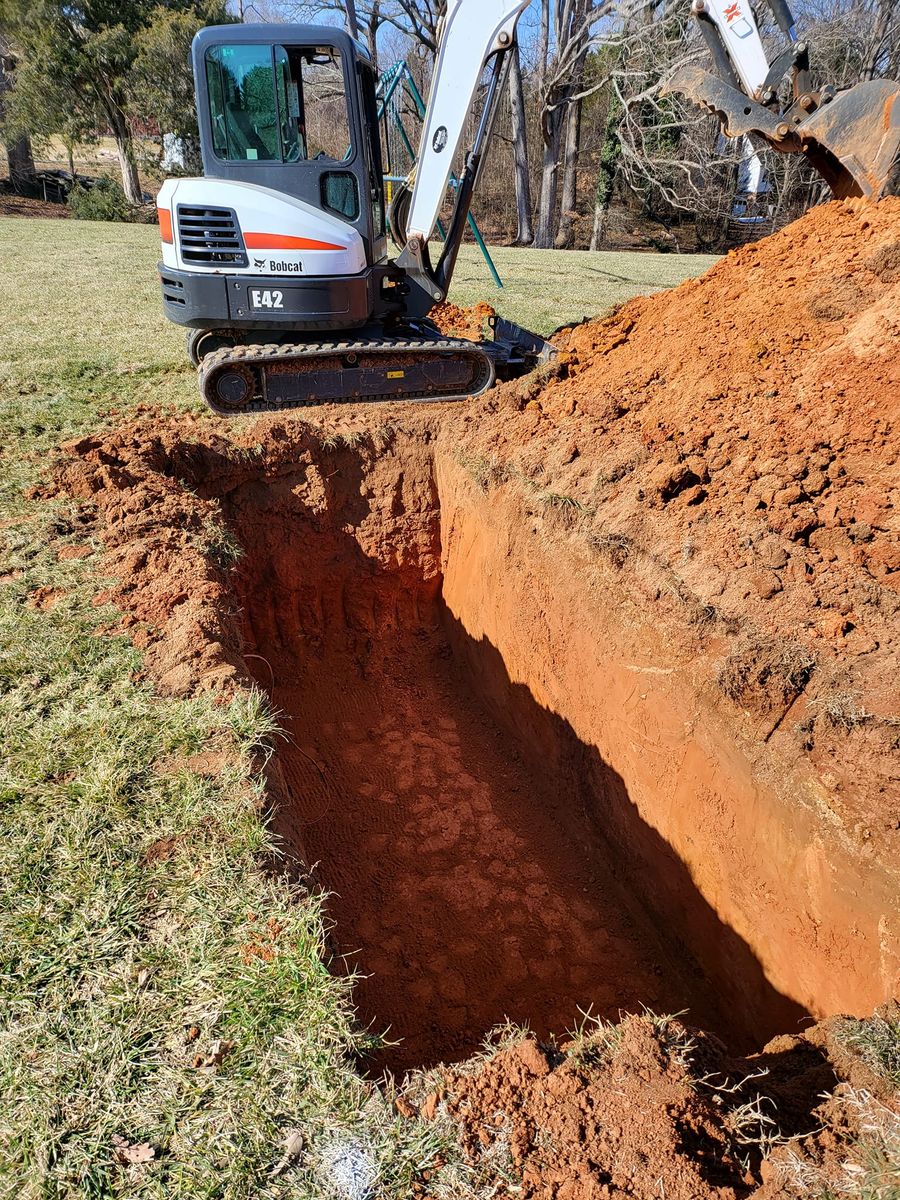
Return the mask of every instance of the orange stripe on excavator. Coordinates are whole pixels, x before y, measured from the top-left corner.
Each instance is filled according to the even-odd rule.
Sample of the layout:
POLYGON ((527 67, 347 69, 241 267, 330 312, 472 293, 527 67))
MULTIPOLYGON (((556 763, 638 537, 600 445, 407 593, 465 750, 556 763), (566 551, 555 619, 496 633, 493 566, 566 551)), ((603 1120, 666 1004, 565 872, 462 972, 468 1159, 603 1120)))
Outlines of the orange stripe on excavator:
POLYGON ((331 243, 308 238, 257 232, 249 232, 244 234, 245 246, 250 249, 289 250, 347 250, 346 246, 331 243))

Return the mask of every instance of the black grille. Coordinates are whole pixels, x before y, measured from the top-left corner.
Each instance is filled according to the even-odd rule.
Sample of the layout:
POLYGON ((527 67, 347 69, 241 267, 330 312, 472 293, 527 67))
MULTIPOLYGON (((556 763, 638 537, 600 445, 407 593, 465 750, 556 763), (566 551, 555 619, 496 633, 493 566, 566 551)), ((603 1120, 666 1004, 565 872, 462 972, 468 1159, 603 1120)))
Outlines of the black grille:
POLYGON ((239 225, 234 211, 228 208, 194 207, 177 205, 179 243, 181 256, 184 262, 213 265, 226 264, 246 267, 248 260, 239 225))

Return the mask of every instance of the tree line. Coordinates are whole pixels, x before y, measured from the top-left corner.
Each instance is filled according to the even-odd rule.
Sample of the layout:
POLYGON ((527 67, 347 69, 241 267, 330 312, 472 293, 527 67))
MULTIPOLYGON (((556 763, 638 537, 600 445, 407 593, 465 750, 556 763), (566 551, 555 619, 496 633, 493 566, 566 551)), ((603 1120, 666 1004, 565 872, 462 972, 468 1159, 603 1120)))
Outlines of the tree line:
POLYGON ((169 0, 164 4, 142 0, 85 0, 71 4, 63 0, 0 0, 0 123, 13 179, 34 173, 33 149, 57 138, 66 148, 73 177, 75 147, 95 140, 104 132, 115 139, 124 194, 130 204, 141 204, 142 192, 135 136, 140 131, 167 131, 189 144, 196 143, 193 87, 188 58, 192 37, 203 25, 231 21, 223 0, 169 0))
MULTIPOLYGON (((474 207, 489 236, 522 245, 591 248, 618 242, 635 224, 645 231, 639 237, 659 248, 713 248, 782 225, 827 195, 827 188, 801 157, 722 138, 715 120, 679 96, 661 96, 662 82, 679 64, 709 55, 685 0, 537 0, 523 18, 509 70, 507 92, 474 207), (756 173, 752 189, 745 178, 751 166, 756 173)), ((28 171, 31 146, 56 138, 67 148, 73 172, 73 148, 106 131, 116 140, 124 193, 132 204, 141 201, 141 184, 135 134, 174 134, 187 149, 188 166, 196 166, 196 126, 189 63, 189 43, 200 26, 236 19, 343 22, 367 47, 379 68, 406 57, 424 95, 428 91, 446 0, 325 0, 317 5, 242 0, 233 15, 222 0, 0 0, 0 122, 12 173, 28 171)), ((900 78, 900 7, 895 0, 794 0, 798 29, 811 48, 816 79, 841 87, 875 76, 900 78)), ((772 57, 783 40, 765 3, 757 4, 757 16, 772 57)), ((401 116, 415 140, 416 114, 408 103, 401 116)))

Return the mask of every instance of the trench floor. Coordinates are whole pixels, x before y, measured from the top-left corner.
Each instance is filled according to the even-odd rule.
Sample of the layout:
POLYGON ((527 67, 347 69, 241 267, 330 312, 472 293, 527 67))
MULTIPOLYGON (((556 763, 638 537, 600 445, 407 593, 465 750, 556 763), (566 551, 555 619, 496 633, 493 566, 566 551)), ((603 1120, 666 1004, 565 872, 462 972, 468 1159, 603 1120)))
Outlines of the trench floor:
POLYGON ((284 839, 301 846, 327 891, 339 960, 362 973, 354 991, 359 1019, 397 1044, 378 1054, 372 1068, 396 1071, 464 1058, 478 1048, 489 1028, 507 1020, 528 1024, 539 1036, 566 1033, 586 1010, 609 1019, 647 1005, 659 1011, 696 1010, 705 983, 673 968, 672 951, 616 877, 614 867, 563 783, 534 775, 479 702, 441 629, 387 633, 361 653, 352 638, 291 639, 289 647, 267 645, 268 620, 261 616, 255 639, 275 679, 260 660, 249 660, 283 714, 290 737, 279 752, 291 799, 275 820, 284 839))

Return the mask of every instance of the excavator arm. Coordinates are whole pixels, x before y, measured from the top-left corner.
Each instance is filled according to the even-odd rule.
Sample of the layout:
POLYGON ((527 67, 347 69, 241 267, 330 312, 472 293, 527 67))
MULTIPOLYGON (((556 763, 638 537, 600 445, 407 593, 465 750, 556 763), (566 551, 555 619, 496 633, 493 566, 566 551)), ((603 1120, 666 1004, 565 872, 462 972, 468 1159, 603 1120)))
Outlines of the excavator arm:
MULTIPOLYGON (((836 196, 879 196, 896 186, 900 148, 900 84, 875 79, 837 93, 833 87, 812 88, 807 44, 798 39, 787 0, 767 0, 786 42, 770 63, 749 0, 692 0, 691 7, 713 57, 714 73, 692 64, 679 70, 667 81, 662 93, 679 91, 718 116, 724 132, 731 137, 754 135, 782 153, 804 153, 830 185, 836 196), (791 75, 791 98, 784 107, 779 102, 779 86, 791 75)), ((507 54, 514 44, 516 25, 529 0, 452 0, 446 12, 411 188, 400 188, 391 207, 391 228, 403 249, 395 262, 404 270, 409 286, 408 311, 423 314, 446 296, 504 80, 507 54), (485 67, 491 71, 477 131, 458 182, 453 215, 438 262, 431 264, 428 247, 485 67)))
POLYGON ((666 82, 662 94, 679 92, 718 116, 727 137, 757 136, 781 153, 803 153, 826 180, 837 197, 864 196, 876 198, 896 189, 900 148, 900 84, 877 78, 838 92, 827 84, 816 91, 811 82, 808 44, 797 38, 793 17, 785 0, 768 0, 786 42, 770 64, 749 0, 693 0, 691 6, 712 55, 714 74, 694 64, 679 68, 666 82), (779 101, 779 86, 789 74, 791 78, 791 97, 784 106, 779 101))
POLYGON ((449 180, 452 161, 460 146, 466 122, 473 108, 477 89, 486 65, 494 58, 494 67, 478 131, 470 153, 481 153, 489 135, 497 91, 493 80, 500 81, 506 53, 512 47, 518 20, 529 0, 453 0, 446 13, 421 139, 407 224, 407 235, 419 237, 427 241, 434 229, 449 180))
POLYGON ((444 18, 430 94, 425 115, 411 190, 401 188, 391 206, 390 225, 403 249, 396 263, 405 270, 413 294, 406 307, 415 312, 416 291, 423 314, 447 294, 466 220, 506 76, 507 53, 513 47, 517 22, 530 0, 451 0, 444 18), (475 105, 476 94, 486 66, 491 70, 476 133, 457 184, 454 209, 438 263, 431 265, 427 242, 434 230, 449 183, 453 161, 461 145, 467 121, 475 105))

